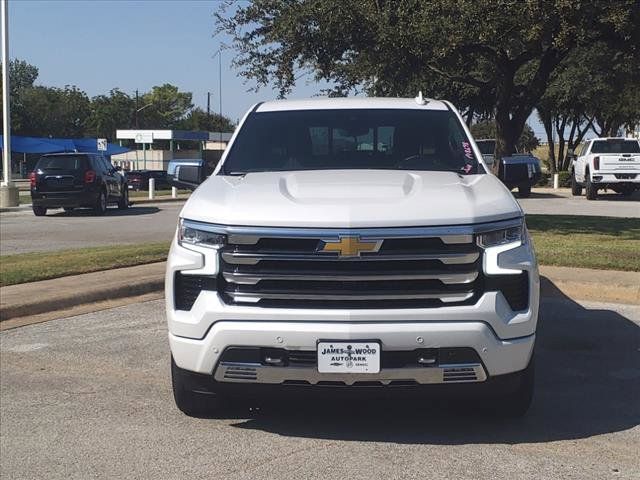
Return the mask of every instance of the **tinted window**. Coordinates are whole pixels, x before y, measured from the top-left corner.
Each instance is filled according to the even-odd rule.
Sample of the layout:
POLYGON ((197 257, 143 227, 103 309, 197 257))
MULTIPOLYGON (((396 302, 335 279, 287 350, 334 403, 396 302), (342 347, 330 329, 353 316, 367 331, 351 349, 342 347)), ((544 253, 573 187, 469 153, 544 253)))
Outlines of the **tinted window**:
POLYGON ((238 174, 250 172, 325 169, 396 169, 407 170, 452 171, 463 173, 479 173, 479 167, 468 139, 453 112, 391 109, 345 109, 341 110, 320 110, 261 112, 251 114, 244 123, 226 159, 223 174, 238 174))
POLYGON ((57 155, 55 156, 47 156, 41 157, 36 166, 36 169, 49 170, 76 170, 85 169, 87 164, 86 156, 78 155, 57 155))
POLYGON ((594 141, 592 146, 591 153, 600 153, 604 154, 613 153, 640 153, 640 143, 635 140, 602 140, 594 141))
POLYGON ((482 140, 476 142, 481 153, 481 154, 486 155, 493 155, 495 151, 495 141, 493 140, 482 140))
POLYGON ((99 169, 103 170, 104 172, 108 172, 112 170, 113 168, 110 163, 104 157, 100 156, 96 156, 95 159, 99 169))

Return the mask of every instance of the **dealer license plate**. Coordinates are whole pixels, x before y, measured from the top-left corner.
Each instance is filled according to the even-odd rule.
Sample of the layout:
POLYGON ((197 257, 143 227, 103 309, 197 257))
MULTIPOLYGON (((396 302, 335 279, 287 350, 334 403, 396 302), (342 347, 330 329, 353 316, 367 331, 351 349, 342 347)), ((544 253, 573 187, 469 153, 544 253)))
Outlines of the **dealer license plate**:
POLYGON ((317 343, 318 367, 319 373, 379 373, 380 369, 380 344, 376 342, 341 342, 321 341, 317 343))

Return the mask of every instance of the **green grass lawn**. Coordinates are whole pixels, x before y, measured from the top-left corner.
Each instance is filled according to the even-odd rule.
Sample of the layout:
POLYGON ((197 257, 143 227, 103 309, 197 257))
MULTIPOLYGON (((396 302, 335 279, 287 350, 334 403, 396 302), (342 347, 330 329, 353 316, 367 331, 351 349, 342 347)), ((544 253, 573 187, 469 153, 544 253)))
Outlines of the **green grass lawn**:
POLYGON ((0 256, 0 286, 4 286, 72 275, 129 266, 151 263, 165 260, 169 249, 169 241, 136 245, 125 245, 66 250, 53 252, 33 253, 0 256))
POLYGON ((526 215, 527 225, 532 235, 539 263, 546 265, 632 271, 640 271, 640 219, 590 216, 555 215, 526 215))

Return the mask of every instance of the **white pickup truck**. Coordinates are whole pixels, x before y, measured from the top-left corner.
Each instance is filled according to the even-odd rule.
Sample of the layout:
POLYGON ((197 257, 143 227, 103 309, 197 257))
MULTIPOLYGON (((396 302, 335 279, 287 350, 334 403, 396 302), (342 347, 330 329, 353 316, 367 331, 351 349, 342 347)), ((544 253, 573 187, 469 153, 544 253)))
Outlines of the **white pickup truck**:
MULTIPOLYGON (((166 302, 174 397, 178 407, 188 415, 208 415, 227 398, 255 401, 274 395, 357 393, 367 399, 378 394, 445 395, 491 397, 489 404, 499 415, 524 415, 533 395, 534 355, 540 284, 536 260, 521 208, 501 181, 487 170, 477 147, 456 109, 448 102, 418 98, 414 99, 354 98, 273 101, 255 105, 243 118, 214 173, 196 189, 182 210, 166 269, 166 302)), ((180 182, 195 186, 204 179, 200 166, 182 166, 178 174, 180 182)))
POLYGON ((571 169, 571 187, 573 196, 580 196, 584 187, 587 200, 596 200, 599 189, 609 189, 624 195, 630 195, 636 190, 640 189, 640 141, 635 139, 617 138, 596 138, 586 142, 576 150, 571 169))

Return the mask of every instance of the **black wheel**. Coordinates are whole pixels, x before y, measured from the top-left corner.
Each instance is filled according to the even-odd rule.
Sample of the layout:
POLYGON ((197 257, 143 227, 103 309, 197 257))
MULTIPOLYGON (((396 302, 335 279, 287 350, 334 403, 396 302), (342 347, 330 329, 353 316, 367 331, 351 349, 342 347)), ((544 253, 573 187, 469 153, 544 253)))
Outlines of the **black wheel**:
POLYGON ((527 412, 532 402, 535 388, 535 363, 533 355, 526 369, 519 373, 518 386, 514 391, 491 402, 492 408, 492 412, 498 416, 505 418, 519 418, 524 416, 527 412))
POLYGON ((582 193, 582 186, 577 183, 575 176, 575 171, 573 171, 571 177, 571 192, 573 196, 580 196, 582 193))
POLYGON ((624 189, 619 193, 623 196, 631 196, 634 192, 635 190, 632 186, 631 188, 626 188, 624 189))
POLYGON ((118 202, 118 209, 123 210, 128 208, 129 206, 129 199, 128 188, 126 184, 123 187, 123 192, 121 197, 118 202))
POLYGON ((73 213, 74 209, 74 207, 63 207, 63 209, 66 213, 70 214, 73 213))
POLYGON ((585 173, 586 179, 586 184, 585 188, 586 198, 589 200, 593 200, 597 199, 597 192, 598 190, 596 186, 592 183, 591 178, 588 171, 585 173))
POLYGON ((98 215, 102 215, 106 212, 107 208, 107 204, 106 191, 102 190, 99 195, 96 201, 96 203, 94 207, 94 212, 98 215))
POLYGON ((524 198, 526 198, 530 196, 531 192, 531 187, 530 185, 526 185, 524 186, 520 186, 518 187, 519 197, 524 198))
POLYGON ((47 208, 46 207, 38 206, 33 206, 32 209, 35 216, 45 216, 47 212, 47 208))
POLYGON ((197 393, 190 389, 188 379, 189 372, 178 367, 171 356, 171 373, 173 392, 175 402, 178 409, 188 416, 195 417, 209 417, 221 410, 222 399, 216 394, 209 394, 197 393))

